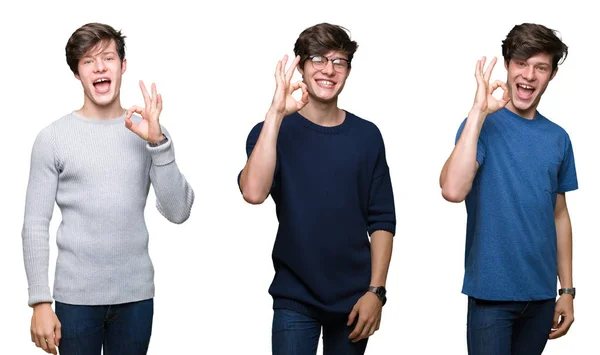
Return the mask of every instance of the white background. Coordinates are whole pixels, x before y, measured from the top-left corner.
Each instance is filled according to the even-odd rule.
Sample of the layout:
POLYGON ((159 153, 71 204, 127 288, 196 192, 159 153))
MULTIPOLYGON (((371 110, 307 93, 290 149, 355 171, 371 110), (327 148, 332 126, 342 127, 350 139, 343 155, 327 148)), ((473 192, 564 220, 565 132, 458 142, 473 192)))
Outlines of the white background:
MULTIPOLYGON (((538 110, 567 130, 573 140, 580 190, 566 194, 574 231, 574 280, 579 292, 576 301, 576 321, 566 337, 548 343, 545 354, 596 354, 599 312, 598 203, 600 199, 598 157, 598 45, 597 15, 579 1, 413 1, 391 8, 389 3, 374 1, 232 1, 190 2, 174 1, 96 1, 48 2, 16 1, 0 4, 2 141, 0 270, 2 285, 0 296, 0 353, 43 354, 29 340, 30 315, 20 237, 31 147, 39 130, 82 104, 84 95, 65 62, 64 47, 73 30, 88 22, 107 22, 126 34, 128 68, 122 83, 122 102, 125 107, 144 103, 136 81, 155 82, 165 101, 161 121, 173 135, 178 165, 195 190, 196 199, 191 218, 183 225, 170 224, 154 209, 154 194, 150 194, 146 216, 151 236, 150 251, 156 271, 155 319, 149 354, 270 354, 271 299, 267 292, 273 273, 270 256, 277 225, 272 199, 258 207, 244 203, 235 180, 246 159, 245 142, 249 130, 264 117, 272 98, 275 64, 284 54, 293 55, 293 44, 302 30, 321 21, 346 26, 359 44, 352 71, 339 102, 340 106, 379 125, 385 140, 397 207, 398 226, 388 281, 389 301, 384 310, 381 328, 370 340, 366 354, 465 354, 466 296, 461 294, 466 216, 464 206, 443 201, 438 185, 438 174, 453 146, 456 130, 471 106, 475 87, 473 74, 476 61, 483 55, 501 57, 501 42, 513 25, 533 21, 559 30, 571 51, 544 95, 538 110)), ((51 282, 56 255, 55 232, 61 217, 57 208, 51 226, 51 282)), ((507 79, 501 59, 491 79, 507 79)))

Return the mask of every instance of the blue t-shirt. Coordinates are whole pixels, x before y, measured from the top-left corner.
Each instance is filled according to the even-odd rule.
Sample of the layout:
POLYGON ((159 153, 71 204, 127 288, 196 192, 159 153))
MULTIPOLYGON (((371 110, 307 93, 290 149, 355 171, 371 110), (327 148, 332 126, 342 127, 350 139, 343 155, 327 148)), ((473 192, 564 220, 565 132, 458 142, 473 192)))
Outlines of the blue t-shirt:
MULTIPOLYGON (((277 159, 273 185, 270 194, 275 203, 279 226, 272 254, 275 275, 269 290, 274 300, 274 308, 284 308, 319 318, 347 316, 358 299, 367 291, 371 277, 371 260, 369 235, 377 230, 385 230, 394 234, 396 222, 393 193, 383 140, 378 128, 372 123, 346 112, 346 118, 340 125, 333 127, 320 126, 296 113, 284 118, 280 128, 277 144, 277 159)), ((247 140, 247 154, 249 158, 263 126, 262 121, 252 129, 247 140)))
MULTIPOLYGON (((468 215, 466 236, 465 271, 462 293, 479 299, 507 301, 524 301, 556 298, 557 284, 557 240, 554 213, 557 194, 578 189, 572 144, 566 131, 537 112, 533 121, 523 118, 504 108, 486 118, 479 137, 477 155, 479 166, 470 192, 465 201, 468 215)), ((456 137, 457 142, 465 124, 464 119, 456 137)))

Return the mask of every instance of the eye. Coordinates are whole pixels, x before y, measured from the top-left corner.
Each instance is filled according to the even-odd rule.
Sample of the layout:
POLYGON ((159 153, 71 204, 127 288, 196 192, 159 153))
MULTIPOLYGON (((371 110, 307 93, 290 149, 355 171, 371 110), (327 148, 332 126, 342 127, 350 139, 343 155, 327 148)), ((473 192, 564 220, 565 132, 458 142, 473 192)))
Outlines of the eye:
POLYGON ((84 64, 88 64, 92 63, 92 60, 86 60, 82 63, 84 64))
POLYGON ((526 66, 526 63, 524 62, 518 62, 518 65, 522 67, 526 66))
POLYGON ((112 57, 107 57, 106 59, 107 61, 114 60, 114 58, 112 57))
POLYGON ((547 67, 538 67, 538 70, 543 72, 547 71, 547 67))
POLYGON ((323 58, 320 56, 314 56, 313 58, 312 56, 312 61, 315 63, 321 63, 323 62, 323 58))

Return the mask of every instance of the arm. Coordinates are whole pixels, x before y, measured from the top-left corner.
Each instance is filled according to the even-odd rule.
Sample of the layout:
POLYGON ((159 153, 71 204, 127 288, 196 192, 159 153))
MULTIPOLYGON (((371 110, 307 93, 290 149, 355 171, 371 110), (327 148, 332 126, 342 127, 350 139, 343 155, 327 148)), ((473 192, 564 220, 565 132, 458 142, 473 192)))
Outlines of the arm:
POLYGON ((490 85, 489 81, 496 59, 494 57, 484 74, 483 69, 486 59, 484 57, 477 62, 475 76, 477 83, 477 89, 473 106, 469 113, 462 131, 450 156, 444 165, 440 174, 439 182, 444 199, 451 202, 462 202, 471 190, 473 180, 481 162, 483 155, 479 142, 479 138, 484 121, 487 116, 505 106, 509 99, 507 86, 499 80, 490 85), (505 91, 501 100, 496 99, 491 95, 499 87, 505 91))
POLYGON ((371 254, 372 262, 371 281, 370 285, 375 286, 385 286, 391 258, 393 245, 393 235, 390 231, 378 230, 371 234, 371 254))
MULTIPOLYGON (((557 247, 558 275, 561 288, 573 288, 572 273, 572 233, 570 217, 567 207, 565 193, 558 193, 554 212, 557 236, 557 247)), ((556 303, 553 326, 549 339, 556 339, 566 334, 574 321, 574 317, 573 296, 569 294, 563 294, 556 303)))
POLYGON ((276 163, 276 159, 277 139, 280 127, 284 116, 276 112, 269 111, 267 114, 261 130, 255 145, 252 146, 252 137, 249 137, 248 144, 248 150, 251 152, 245 166, 240 174, 239 184, 244 200, 251 204, 262 204, 268 195, 272 186, 276 163))
POLYGON ((157 199, 156 206, 160 213, 171 222, 179 224, 185 222, 189 217, 194 200, 194 191, 179 170, 175 161, 175 155, 172 140, 167 131, 159 124, 159 118, 163 105, 162 95, 158 94, 154 82, 151 86, 152 97, 149 95, 143 82, 138 82, 144 98, 145 107, 133 106, 127 112, 125 120, 126 127, 141 138, 147 141, 147 148, 151 156, 152 161, 150 171, 150 177, 157 199), (130 120, 134 112, 142 115, 142 120, 135 124, 130 120), (166 136, 166 143, 160 144, 166 136))
POLYGON ((162 127, 163 134, 168 138, 164 144, 154 147, 147 145, 147 148, 150 153, 152 160, 150 171, 150 179, 156 195, 156 206, 159 212, 168 220, 174 223, 180 224, 184 222, 189 218, 195 197, 194 191, 181 172, 176 164, 173 143, 170 135, 166 129, 162 127))
POLYGON ((255 145, 248 148, 251 152, 245 166, 240 175, 239 186, 245 201, 252 204, 261 204, 267 197, 272 186, 276 164, 277 140, 282 121, 284 117, 301 109, 308 101, 308 95, 305 84, 301 82, 290 84, 295 69, 301 57, 296 57, 288 71, 284 73, 287 55, 282 60, 278 62, 275 73, 276 83, 276 89, 271 106, 265 118, 263 126, 255 145), (302 99, 298 102, 292 97, 292 93, 298 89, 302 89, 302 99))
MULTIPOLYGON (((375 169, 375 177, 371 183, 369 196, 368 223, 368 232, 371 237, 371 277, 370 286, 385 286, 390 263, 396 224, 395 207, 390 175, 385 156, 385 148, 381 137, 380 148, 375 169)), ((355 304, 348 318, 347 326, 351 326, 356 321, 356 325, 349 337, 353 343, 372 336, 379 329, 383 303, 373 292, 367 291, 355 304)))
POLYGON ((31 339, 36 345, 48 352, 56 354, 56 347, 61 339, 60 324, 50 305, 53 301, 50 291, 48 279, 49 253, 49 225, 52 217, 58 184, 58 171, 55 159, 55 145, 52 127, 48 127, 39 134, 34 144, 31 157, 30 173, 26 196, 25 213, 22 233, 23 255, 29 290, 29 298, 28 303, 33 309, 30 331, 31 339))

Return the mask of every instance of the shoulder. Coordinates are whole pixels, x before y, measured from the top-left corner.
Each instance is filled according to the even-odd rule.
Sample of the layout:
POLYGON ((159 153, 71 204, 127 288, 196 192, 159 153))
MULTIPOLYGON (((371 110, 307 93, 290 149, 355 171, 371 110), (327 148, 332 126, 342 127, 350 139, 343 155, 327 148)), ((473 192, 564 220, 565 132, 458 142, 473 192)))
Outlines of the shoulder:
POLYGON ((369 139, 383 140, 381 131, 377 125, 373 122, 348 111, 346 111, 346 119, 350 120, 350 124, 357 128, 353 131, 356 132, 362 136, 369 139))

